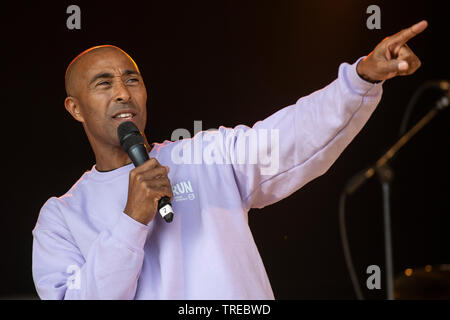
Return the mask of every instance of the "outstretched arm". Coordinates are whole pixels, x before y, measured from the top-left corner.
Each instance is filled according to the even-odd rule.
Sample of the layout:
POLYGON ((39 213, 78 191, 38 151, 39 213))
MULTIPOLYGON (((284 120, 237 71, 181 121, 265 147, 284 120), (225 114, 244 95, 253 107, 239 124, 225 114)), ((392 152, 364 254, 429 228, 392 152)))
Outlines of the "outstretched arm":
POLYGON ((249 163, 233 165, 240 193, 246 208, 263 207, 286 197, 313 179, 326 172, 365 124, 381 99, 383 81, 399 75, 408 75, 414 73, 420 66, 420 61, 406 44, 408 40, 425 30, 428 25, 426 21, 422 21, 384 40, 366 57, 351 65, 345 63, 340 66, 338 78, 326 87, 298 100, 296 104, 282 109, 266 119, 258 122, 251 128, 244 126, 239 126, 233 129, 221 128, 222 134, 235 136, 237 139, 228 139, 226 155, 240 153, 243 149, 238 147, 249 142, 244 142, 250 135, 248 131, 253 130, 260 140, 268 140, 259 133, 274 129, 279 131, 279 140, 274 140, 266 150, 258 146, 256 154, 270 154, 274 155, 271 159, 275 161, 274 170, 262 170, 263 164, 254 165, 249 163))

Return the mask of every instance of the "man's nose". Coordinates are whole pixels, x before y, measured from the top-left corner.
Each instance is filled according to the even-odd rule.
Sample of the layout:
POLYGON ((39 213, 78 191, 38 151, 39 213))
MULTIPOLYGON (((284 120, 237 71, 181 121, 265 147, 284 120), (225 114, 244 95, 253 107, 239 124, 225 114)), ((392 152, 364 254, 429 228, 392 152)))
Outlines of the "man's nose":
POLYGON ((127 87, 122 81, 118 81, 116 88, 115 96, 114 100, 121 103, 128 102, 131 98, 130 92, 129 91, 127 87))

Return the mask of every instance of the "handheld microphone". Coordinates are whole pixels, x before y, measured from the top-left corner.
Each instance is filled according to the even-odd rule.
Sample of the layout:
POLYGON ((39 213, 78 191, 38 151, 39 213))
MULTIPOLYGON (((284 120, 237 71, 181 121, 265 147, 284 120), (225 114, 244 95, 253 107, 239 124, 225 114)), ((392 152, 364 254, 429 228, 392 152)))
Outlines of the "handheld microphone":
MULTIPOLYGON (((135 167, 137 167, 141 165, 145 162, 149 160, 149 156, 147 150, 145 146, 145 142, 144 138, 139 130, 134 123, 130 121, 127 121, 120 124, 117 129, 117 132, 120 144, 123 149, 128 155, 132 161, 135 167)), ((169 223, 173 220, 173 210, 171 206, 170 198, 168 196, 164 196, 159 200, 158 205, 158 211, 165 221, 169 223)))

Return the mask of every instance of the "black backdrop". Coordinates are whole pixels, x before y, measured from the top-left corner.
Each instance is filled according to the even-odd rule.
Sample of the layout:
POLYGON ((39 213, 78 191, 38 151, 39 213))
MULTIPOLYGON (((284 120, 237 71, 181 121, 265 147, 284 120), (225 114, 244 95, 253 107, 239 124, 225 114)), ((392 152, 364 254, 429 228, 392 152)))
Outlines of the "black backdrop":
MULTIPOLYGON (((2 168, 0 297, 33 297, 35 292, 31 274, 31 234, 41 206, 51 196, 64 194, 82 174, 94 164, 94 158, 82 128, 64 109, 64 70, 75 55, 89 47, 101 44, 114 44, 128 52, 139 65, 148 89, 148 121, 146 133, 150 141, 159 142, 170 139, 171 132, 177 128, 187 128, 193 134, 193 120, 203 120, 203 129, 242 124, 250 125, 333 81, 340 62, 351 62, 368 53, 385 37, 422 19, 430 21, 429 30, 409 43, 424 64, 414 76, 393 79, 385 83, 382 101, 366 126, 325 175, 313 181, 290 197, 264 209, 251 211, 249 221, 277 299, 351 299, 355 297, 345 265, 338 229, 338 198, 344 184, 352 174, 374 161, 397 137, 400 120, 411 95, 425 80, 450 78, 448 44, 449 21, 445 1, 208 1, 76 2, 22 4, 18 1, 4 2, 1 9, 2 73, 1 81, 2 97, 2 168), (81 7, 81 30, 68 30, 66 8, 73 3, 81 7), (381 30, 368 30, 366 8, 373 3, 381 7, 381 30)), ((423 130, 401 152, 393 164, 392 223, 395 272, 399 273, 407 267, 450 263, 449 148, 449 112, 446 111, 423 130)), ((384 271, 383 235, 380 185, 376 179, 371 179, 348 202, 348 226, 350 242, 358 274, 364 285, 367 265, 378 264, 384 271)), ((437 94, 432 92, 423 97, 414 111, 412 120, 418 120, 435 101, 437 94)), ((363 291, 368 299, 381 299, 385 297, 384 281, 381 290, 363 291)))

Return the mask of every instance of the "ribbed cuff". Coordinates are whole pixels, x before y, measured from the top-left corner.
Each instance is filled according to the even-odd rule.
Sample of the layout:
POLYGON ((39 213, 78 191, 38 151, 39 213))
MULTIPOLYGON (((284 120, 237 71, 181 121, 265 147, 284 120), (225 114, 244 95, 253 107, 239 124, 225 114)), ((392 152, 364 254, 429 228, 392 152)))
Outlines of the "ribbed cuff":
POLYGON ((345 77, 348 85, 351 89, 351 91, 355 92, 360 95, 368 95, 369 91, 376 91, 375 87, 376 88, 380 87, 384 84, 384 80, 378 83, 372 83, 367 81, 360 77, 357 71, 357 66, 359 62, 366 57, 361 57, 353 64, 344 69, 345 71, 345 77))
POLYGON ((142 249, 145 243, 149 229, 149 226, 143 224, 133 219, 126 214, 122 213, 119 218, 117 223, 112 230, 112 235, 128 244, 130 247, 142 249))

